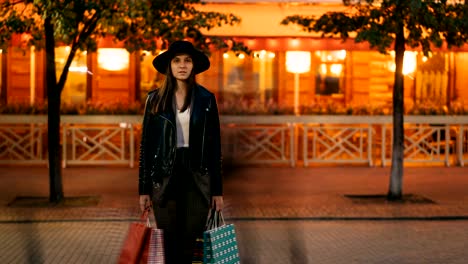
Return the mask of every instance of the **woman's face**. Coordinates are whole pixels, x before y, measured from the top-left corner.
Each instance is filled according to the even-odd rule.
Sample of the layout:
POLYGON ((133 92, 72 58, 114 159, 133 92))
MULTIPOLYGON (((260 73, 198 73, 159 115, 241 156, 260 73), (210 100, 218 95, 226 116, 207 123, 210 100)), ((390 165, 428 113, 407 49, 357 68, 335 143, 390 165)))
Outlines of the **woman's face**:
POLYGON ((187 54, 177 54, 171 61, 171 69, 172 73, 175 78, 176 79, 182 81, 186 81, 189 77, 193 69, 193 62, 191 57, 187 54))

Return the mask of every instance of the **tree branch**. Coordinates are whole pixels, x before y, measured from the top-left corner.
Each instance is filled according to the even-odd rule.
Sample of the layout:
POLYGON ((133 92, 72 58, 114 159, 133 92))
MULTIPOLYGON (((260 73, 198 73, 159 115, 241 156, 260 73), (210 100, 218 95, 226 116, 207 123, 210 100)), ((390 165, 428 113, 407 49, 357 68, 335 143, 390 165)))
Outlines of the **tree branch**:
POLYGON ((71 50, 65 64, 58 83, 58 88, 59 86, 60 91, 62 91, 64 87, 69 70, 69 68, 75 56, 77 50, 80 43, 80 41, 85 40, 89 37, 96 27, 99 19, 99 14, 98 16, 97 11, 91 18, 89 23, 85 25, 85 26, 78 36, 74 38, 71 46, 71 50))
POLYGON ((12 4, 11 1, 9 5, 7 5, 7 7, 12 6, 19 4, 21 4, 27 1, 16 1, 18 2, 13 2, 12 4))

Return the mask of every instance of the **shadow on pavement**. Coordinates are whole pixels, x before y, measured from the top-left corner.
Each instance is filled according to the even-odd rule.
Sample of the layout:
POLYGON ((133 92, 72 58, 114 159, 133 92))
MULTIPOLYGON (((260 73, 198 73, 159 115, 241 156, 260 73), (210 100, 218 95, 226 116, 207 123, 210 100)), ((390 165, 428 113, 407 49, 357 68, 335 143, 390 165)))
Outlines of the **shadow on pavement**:
MULTIPOLYGON (((16 225, 17 230, 20 237, 21 237, 20 241, 24 241, 24 252, 23 256, 25 257, 25 263, 43 263, 45 259, 43 253, 42 244, 41 239, 38 234, 40 234, 36 228, 37 223, 33 223, 31 224, 20 224, 16 225)), ((34 219, 34 212, 31 210, 25 210, 26 214, 29 219, 34 219)))

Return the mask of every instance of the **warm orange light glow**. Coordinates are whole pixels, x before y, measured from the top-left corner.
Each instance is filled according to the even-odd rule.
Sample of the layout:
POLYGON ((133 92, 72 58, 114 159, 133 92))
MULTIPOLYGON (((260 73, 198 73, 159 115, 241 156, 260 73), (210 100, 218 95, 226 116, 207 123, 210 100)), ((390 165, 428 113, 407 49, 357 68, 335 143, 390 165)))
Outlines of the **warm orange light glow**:
POLYGON ((336 59, 343 60, 346 58, 346 50, 339 50, 341 51, 337 51, 336 57, 338 58, 336 59))
POLYGON ((129 68, 129 53, 125 49, 113 48, 102 48, 98 50, 98 63, 101 68, 110 71, 120 71, 129 68))
POLYGON ((268 51, 264 50, 260 50, 262 51, 255 51, 253 54, 254 58, 262 60, 267 60, 275 58, 275 53, 273 52, 268 51))
POLYGON ((341 64, 332 64, 330 67, 330 71, 332 75, 336 76, 340 76, 343 68, 343 65, 341 64))
POLYGON ((310 71, 311 63, 311 53, 307 51, 286 51, 286 70, 289 72, 294 73, 294 113, 299 116, 299 86, 300 88, 299 81, 300 81, 299 76, 300 73, 305 73, 310 71))
POLYGON ((249 39, 246 41, 246 45, 249 47, 254 47, 256 43, 256 40, 254 39, 249 39))
POLYGON ((299 46, 300 44, 300 40, 296 38, 292 39, 290 41, 290 46, 295 48, 299 46))
POLYGON ((267 46, 269 46, 271 48, 277 48, 278 46, 278 41, 274 39, 269 39, 265 42, 267 42, 267 46))
POLYGON ((264 59, 265 57, 267 52, 265 50, 261 50, 259 53, 259 57, 260 59, 264 59))
POLYGON ((87 73, 88 71, 88 70, 87 66, 70 66, 69 69, 70 72, 72 72, 87 73))
POLYGON ((323 76, 327 75, 327 68, 326 64, 321 64, 320 67, 320 71, 321 75, 325 75, 323 76))
POLYGON ((326 62, 333 62, 344 61, 347 53, 346 50, 336 50, 334 51, 317 51, 314 53, 316 57, 320 58, 321 61, 326 62))
POLYGON ((295 73, 305 73, 310 71, 311 63, 311 56, 310 52, 304 51, 287 51, 286 54, 286 68, 288 72, 295 73))
MULTIPOLYGON (((413 73, 416 69, 416 60, 417 52, 413 51, 405 51, 404 55, 403 66, 403 74, 406 75, 413 73)), ((393 61, 389 68, 393 72, 395 72, 396 68, 396 66, 394 62, 393 61)), ((392 51, 390 53, 393 58, 395 57, 395 53, 396 52, 392 51)))

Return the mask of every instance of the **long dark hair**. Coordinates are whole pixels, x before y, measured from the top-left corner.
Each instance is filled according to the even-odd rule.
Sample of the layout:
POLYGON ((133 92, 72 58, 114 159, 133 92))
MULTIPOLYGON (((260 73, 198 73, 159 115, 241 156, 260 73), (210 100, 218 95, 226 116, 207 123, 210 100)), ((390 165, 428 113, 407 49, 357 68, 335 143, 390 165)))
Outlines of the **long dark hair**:
MULTIPOLYGON (((150 102, 151 106, 151 113, 155 114, 164 112, 172 110, 173 99, 176 86, 176 80, 172 72, 171 65, 169 62, 166 72, 164 80, 161 86, 157 91, 157 96, 154 96, 152 101, 150 102)), ((186 110, 190 105, 192 97, 193 89, 196 85, 196 82, 194 70, 192 68, 192 72, 187 80, 187 93, 183 107, 180 111, 182 112, 186 110)))

